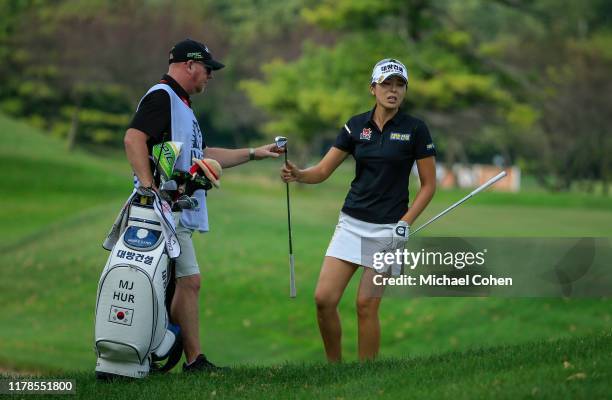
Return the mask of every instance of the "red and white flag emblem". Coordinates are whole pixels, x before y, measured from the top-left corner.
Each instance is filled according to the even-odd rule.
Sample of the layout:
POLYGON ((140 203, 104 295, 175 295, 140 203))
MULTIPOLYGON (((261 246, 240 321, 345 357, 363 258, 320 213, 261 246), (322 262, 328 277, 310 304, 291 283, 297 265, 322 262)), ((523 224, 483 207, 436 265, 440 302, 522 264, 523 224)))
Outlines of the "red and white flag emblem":
POLYGON ((371 128, 364 128, 361 133, 360 135, 360 139, 365 140, 371 140, 371 136, 372 132, 371 128))

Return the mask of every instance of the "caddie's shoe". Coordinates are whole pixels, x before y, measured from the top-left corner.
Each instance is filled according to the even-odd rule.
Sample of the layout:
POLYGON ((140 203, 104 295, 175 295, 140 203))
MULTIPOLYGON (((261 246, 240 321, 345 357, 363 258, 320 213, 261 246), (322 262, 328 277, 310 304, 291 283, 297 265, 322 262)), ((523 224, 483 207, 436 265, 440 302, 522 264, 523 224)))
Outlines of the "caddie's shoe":
POLYGON ((226 371, 230 368, 224 367, 219 367, 210 362, 202 353, 190 364, 183 363, 183 372, 219 372, 226 371))

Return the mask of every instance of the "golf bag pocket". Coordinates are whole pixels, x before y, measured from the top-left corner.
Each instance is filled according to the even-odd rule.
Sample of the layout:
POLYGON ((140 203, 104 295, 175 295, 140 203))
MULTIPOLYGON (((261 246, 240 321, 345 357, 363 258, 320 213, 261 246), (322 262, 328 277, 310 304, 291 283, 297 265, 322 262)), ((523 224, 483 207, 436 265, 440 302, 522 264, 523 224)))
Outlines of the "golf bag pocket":
POLYGON ((96 340, 96 349, 100 357, 110 360, 130 362, 142 364, 150 352, 160 344, 165 334, 166 316, 164 305, 159 303, 157 294, 158 290, 145 272, 135 266, 127 265, 116 265, 107 272, 101 279, 97 306, 95 334, 96 340))

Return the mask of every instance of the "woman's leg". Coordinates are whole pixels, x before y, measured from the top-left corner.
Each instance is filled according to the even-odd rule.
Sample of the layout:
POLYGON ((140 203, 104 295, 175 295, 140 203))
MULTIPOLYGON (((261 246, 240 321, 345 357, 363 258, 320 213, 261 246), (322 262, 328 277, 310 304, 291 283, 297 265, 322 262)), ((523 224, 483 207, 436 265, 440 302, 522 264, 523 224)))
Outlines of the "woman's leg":
POLYGON ((324 345, 327 358, 329 362, 341 362, 341 326, 337 306, 349 281, 358 267, 352 263, 332 257, 325 256, 315 292, 315 299, 317 310, 317 318, 320 331, 324 345))
POLYGON ((363 361, 375 359, 378 354, 380 343, 380 325, 378 315, 378 311, 384 290, 384 286, 378 286, 374 285, 372 280, 376 273, 372 268, 365 267, 361 279, 356 301, 356 305, 358 320, 358 347, 359 359, 363 361))

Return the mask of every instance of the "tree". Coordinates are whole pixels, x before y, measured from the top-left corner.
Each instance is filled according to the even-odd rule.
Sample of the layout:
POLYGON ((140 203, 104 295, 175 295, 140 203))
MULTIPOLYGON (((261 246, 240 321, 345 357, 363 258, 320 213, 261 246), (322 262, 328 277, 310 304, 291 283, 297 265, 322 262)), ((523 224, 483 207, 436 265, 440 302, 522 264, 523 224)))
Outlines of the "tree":
POLYGON ((332 136, 346 121, 349 116, 364 110, 373 103, 367 90, 372 66, 382 58, 390 57, 400 59, 406 64, 410 74, 406 107, 418 116, 424 116, 434 128, 435 135, 448 162, 452 162, 466 153, 463 144, 480 131, 479 126, 502 121, 506 122, 516 107, 522 106, 502 83, 498 73, 483 65, 467 50, 475 43, 470 32, 450 26, 443 13, 438 12, 442 2, 421 0, 407 1, 340 0, 323 2, 303 11, 302 15, 309 22, 342 34, 331 47, 322 47, 307 43, 300 58, 291 62, 275 60, 263 66, 264 79, 243 81, 242 86, 254 103, 272 117, 263 130, 300 138, 303 145, 307 149, 321 136, 332 136))
POLYGON ((522 2, 518 11, 513 9, 509 12, 522 15, 525 22, 519 31, 500 34, 490 45, 497 61, 503 63, 507 69, 526 78, 527 83, 515 91, 528 101, 537 112, 536 125, 531 128, 531 138, 520 143, 518 147, 529 171, 534 174, 542 185, 552 190, 569 190, 576 181, 586 182, 586 188, 592 188, 595 181, 603 182, 604 192, 608 191, 612 166, 609 155, 612 150, 608 133, 612 122, 612 97, 610 93, 610 79, 612 37, 608 31, 612 20, 612 7, 609 2, 602 1, 580 2, 563 2, 543 0, 532 2, 522 2))

